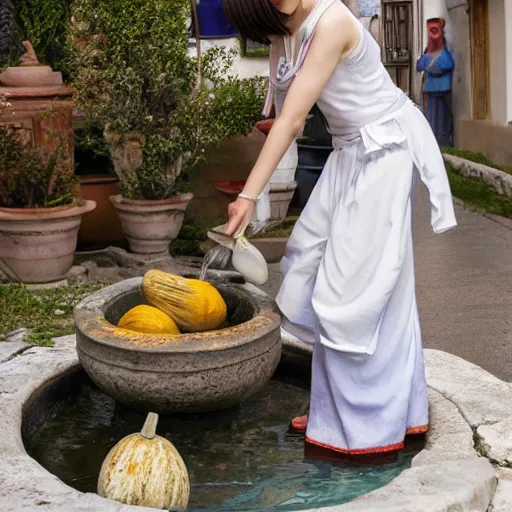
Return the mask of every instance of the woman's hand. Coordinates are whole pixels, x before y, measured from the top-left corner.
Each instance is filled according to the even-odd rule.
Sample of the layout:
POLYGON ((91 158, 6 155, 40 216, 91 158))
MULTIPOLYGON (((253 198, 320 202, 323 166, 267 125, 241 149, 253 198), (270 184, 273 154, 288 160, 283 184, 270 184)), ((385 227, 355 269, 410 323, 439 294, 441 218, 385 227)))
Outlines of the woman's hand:
POLYGON ((229 236, 233 236, 238 235, 240 231, 244 229, 253 219, 255 209, 255 205, 253 201, 239 197, 238 199, 229 205, 228 210, 229 219, 226 228, 226 234, 229 236))

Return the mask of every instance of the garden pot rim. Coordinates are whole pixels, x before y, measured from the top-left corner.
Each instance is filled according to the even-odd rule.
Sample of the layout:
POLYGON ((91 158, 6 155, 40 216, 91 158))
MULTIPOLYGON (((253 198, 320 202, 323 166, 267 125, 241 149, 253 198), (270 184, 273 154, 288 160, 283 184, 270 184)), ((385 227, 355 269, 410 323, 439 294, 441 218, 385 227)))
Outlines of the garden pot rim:
POLYGON ((27 220, 32 221, 40 219, 41 220, 51 220, 82 215, 95 209, 96 205, 96 202, 91 200, 83 200, 77 204, 73 204, 47 208, 16 208, 0 207, 0 220, 7 221, 22 221, 27 220))
POLYGON ((87 175, 83 175, 78 177, 80 185, 96 185, 116 183, 120 181, 116 174, 89 174, 87 175))
MULTIPOLYGON (((230 195, 237 195, 241 193, 246 183, 246 180, 224 180, 215 182, 214 186, 217 191, 230 195)), ((295 179, 287 182, 270 182, 270 194, 274 193, 285 192, 289 192, 294 190, 298 187, 298 183, 295 179)))
POLYGON ((269 118, 258 121, 255 125, 256 129, 258 130, 265 135, 268 135, 275 121, 275 118, 269 118))
POLYGON ((123 197, 122 194, 110 196, 110 199, 115 206, 121 205, 123 204, 128 206, 141 207, 149 207, 170 206, 179 204, 188 203, 193 199, 194 195, 191 193, 185 193, 183 194, 179 194, 173 197, 159 200, 134 200, 123 197))
POLYGON ((332 152, 334 148, 332 147, 334 146, 328 146, 313 144, 309 144, 302 142, 297 142, 297 147, 300 148, 316 150, 319 150, 332 152))

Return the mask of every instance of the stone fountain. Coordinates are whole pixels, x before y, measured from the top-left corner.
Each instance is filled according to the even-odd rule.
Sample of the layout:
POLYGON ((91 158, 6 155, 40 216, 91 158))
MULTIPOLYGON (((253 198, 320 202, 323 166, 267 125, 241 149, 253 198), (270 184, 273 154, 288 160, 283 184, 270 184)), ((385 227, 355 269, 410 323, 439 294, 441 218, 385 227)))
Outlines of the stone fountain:
POLYGON ((264 387, 273 375, 281 356, 280 319, 273 302, 268 296, 252 285, 233 282, 213 282, 227 303, 229 328, 201 333, 183 334, 177 337, 155 336, 127 332, 115 327, 122 315, 130 309, 145 302, 141 289, 142 278, 134 278, 110 286, 92 295, 76 306, 74 315, 77 331, 77 349, 80 361, 92 380, 103 390, 120 402, 141 410, 168 413, 182 411, 193 412, 226 408, 242 402, 264 387))
MULTIPOLYGON (((230 327, 201 335, 188 335, 172 344, 169 338, 122 337, 113 327, 122 312, 142 301, 138 278, 108 288, 81 303, 76 310, 77 335, 57 339, 54 348, 33 347, 0 361, 0 483, 0 510, 14 512, 30 510, 94 512, 123 512, 152 510, 122 505, 99 497, 68 475, 59 473, 58 467, 75 457, 79 467, 104 445, 111 446, 123 435, 121 431, 138 413, 120 402, 142 409, 155 406, 167 411, 216 409, 241 402, 241 406, 213 413, 173 414, 163 421, 162 433, 185 448, 185 462, 191 465, 192 496, 208 496, 209 489, 216 489, 216 497, 228 504, 234 492, 257 493, 264 510, 316 510, 325 504, 301 505, 315 481, 309 482, 308 472, 314 473, 321 491, 326 483, 337 492, 346 480, 336 481, 337 471, 348 472, 355 478, 381 470, 358 468, 341 470, 323 463, 303 465, 301 452, 295 462, 288 459, 303 442, 286 438, 285 428, 290 412, 298 409, 310 383, 311 347, 284 340, 280 341, 279 322, 272 300, 254 288, 232 278, 211 279, 228 304, 230 327), (286 489, 273 477, 258 486, 258 472, 263 465, 271 465, 274 455, 268 451, 269 442, 285 456, 280 467, 288 479, 286 489), (249 464, 230 476, 230 464, 243 457, 249 464), (92 435, 95 443, 79 447, 84 435, 92 435), (267 415, 264 425, 257 416, 251 424, 251 413, 267 415), (272 391, 277 388, 285 391, 278 401, 272 391), (293 472, 306 484, 299 489, 293 472), (232 443, 236 448, 241 441, 239 452, 228 452, 232 443), (73 410, 81 415, 77 422, 73 410), (205 473, 206 484, 199 479, 205 473)), ((501 381, 468 362, 444 352, 427 350, 425 360, 430 393, 431 427, 421 451, 413 452, 407 464, 395 468, 383 481, 351 500, 331 501, 327 512, 443 512, 454 510, 465 512, 510 512, 512 508, 510 422, 512 418, 512 385, 501 381)), ((206 500, 204 510, 219 509, 206 500)), ((221 510, 241 510, 227 506, 221 510)))

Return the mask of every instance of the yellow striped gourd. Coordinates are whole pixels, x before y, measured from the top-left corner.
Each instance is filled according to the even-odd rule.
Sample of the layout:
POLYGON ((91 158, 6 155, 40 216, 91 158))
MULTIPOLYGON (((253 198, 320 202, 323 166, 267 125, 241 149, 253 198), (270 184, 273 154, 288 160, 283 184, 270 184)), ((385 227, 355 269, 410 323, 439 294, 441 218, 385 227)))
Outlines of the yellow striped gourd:
POLYGON ((142 287, 144 295, 148 303, 164 312, 174 320, 182 332, 200 332, 217 329, 227 320, 227 306, 219 291, 210 283, 196 279, 190 279, 156 270, 149 270, 144 277, 142 287))
POLYGON ((153 334, 163 334, 178 335, 180 332, 174 320, 165 313, 154 307, 147 305, 138 305, 124 314, 118 323, 118 327, 140 333, 153 334))

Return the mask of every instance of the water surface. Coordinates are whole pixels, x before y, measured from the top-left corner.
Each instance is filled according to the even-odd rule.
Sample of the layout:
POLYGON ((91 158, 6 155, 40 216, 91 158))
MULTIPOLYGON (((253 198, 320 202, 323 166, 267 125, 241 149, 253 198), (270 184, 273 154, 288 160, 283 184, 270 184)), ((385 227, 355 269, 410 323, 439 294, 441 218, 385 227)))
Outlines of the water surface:
MULTIPOLYGON (((418 449, 411 448, 400 455, 395 462, 373 467, 358 467, 320 462, 304 462, 303 438, 287 434, 290 418, 305 411, 309 397, 309 391, 301 386, 273 379, 260 394, 239 407, 226 411, 206 414, 180 415, 160 418, 158 433, 171 441, 182 455, 188 468, 192 487, 189 511, 285 511, 327 506, 344 503, 387 484, 410 465, 412 458, 418 449)), ((97 479, 102 462, 111 447, 126 435, 140 431, 146 416, 120 405, 101 392, 87 380, 80 390, 56 416, 41 427, 26 443, 29 454, 67 484, 82 492, 96 492, 97 479)))

